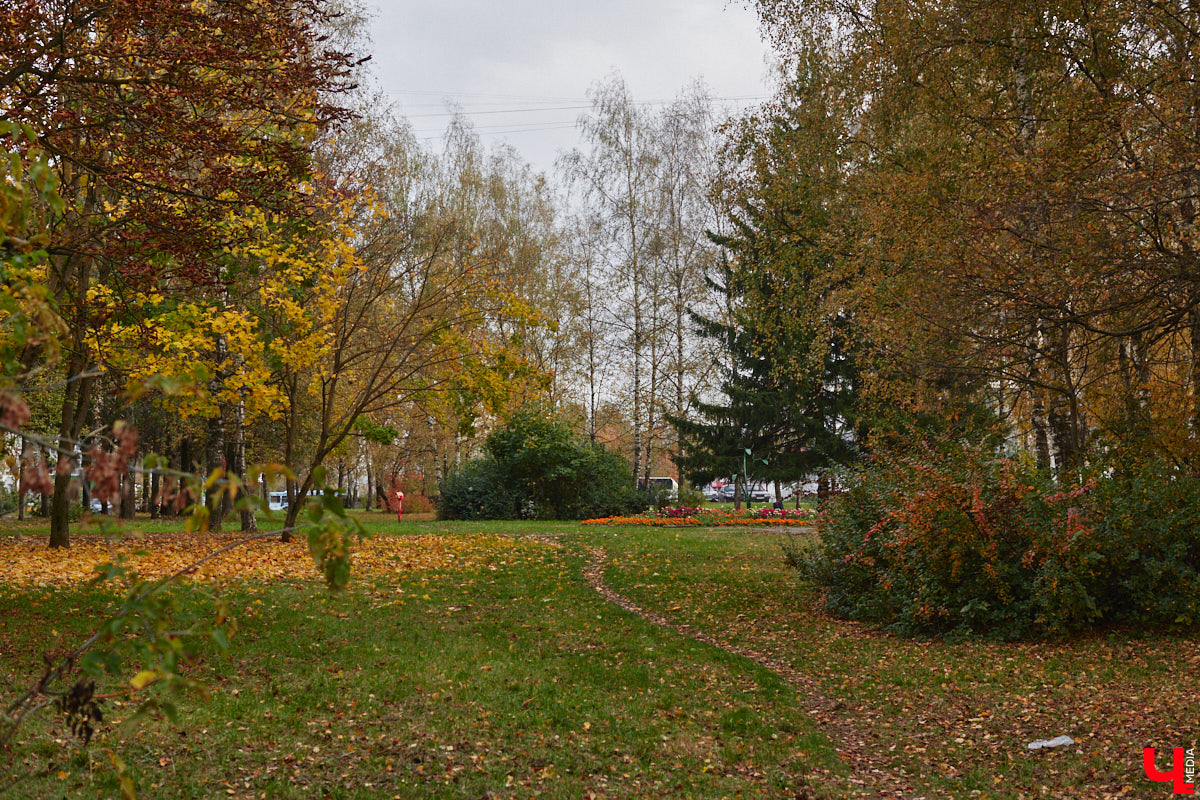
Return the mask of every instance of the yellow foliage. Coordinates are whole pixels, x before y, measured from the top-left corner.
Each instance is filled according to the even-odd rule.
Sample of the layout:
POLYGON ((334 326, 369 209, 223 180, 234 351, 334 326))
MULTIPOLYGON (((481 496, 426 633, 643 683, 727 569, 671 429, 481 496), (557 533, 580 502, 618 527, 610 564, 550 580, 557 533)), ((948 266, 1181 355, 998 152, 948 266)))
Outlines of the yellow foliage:
POLYGON ((362 265, 339 225, 329 225, 316 240, 288 235, 260 209, 253 208, 230 214, 225 222, 228 240, 239 244, 224 247, 223 255, 241 267, 246 281, 227 291, 207 293, 196 298, 175 297, 169 302, 157 288, 121 298, 109 287, 98 285, 89 290, 88 301, 100 318, 109 320, 101 331, 101 343, 109 361, 126 375, 129 390, 148 385, 176 391, 171 403, 183 417, 212 417, 221 406, 244 402, 247 419, 278 416, 287 409, 287 397, 272 381, 276 367, 294 371, 315 368, 318 377, 324 376, 332 349, 333 323, 338 319, 342 289, 348 276, 362 265))

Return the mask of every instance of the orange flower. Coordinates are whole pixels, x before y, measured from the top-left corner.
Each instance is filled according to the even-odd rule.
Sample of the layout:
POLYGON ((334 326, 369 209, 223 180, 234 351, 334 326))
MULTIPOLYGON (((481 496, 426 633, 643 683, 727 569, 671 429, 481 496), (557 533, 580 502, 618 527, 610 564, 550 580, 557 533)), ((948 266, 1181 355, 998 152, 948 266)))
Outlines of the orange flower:
POLYGON ((696 526, 700 524, 698 520, 692 517, 667 518, 610 516, 603 518, 585 520, 580 524, 589 525, 612 525, 633 526, 666 527, 696 526))

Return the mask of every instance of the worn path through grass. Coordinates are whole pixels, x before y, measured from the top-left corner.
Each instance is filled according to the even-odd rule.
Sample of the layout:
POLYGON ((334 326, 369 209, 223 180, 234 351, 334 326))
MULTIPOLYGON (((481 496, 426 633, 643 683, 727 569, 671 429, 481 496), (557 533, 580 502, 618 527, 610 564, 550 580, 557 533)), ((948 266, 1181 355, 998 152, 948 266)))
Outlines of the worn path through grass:
MULTIPOLYGON (((23 729, 8 756, 0 796, 25 798, 118 796, 119 787, 108 751, 121 756, 143 797, 194 798, 230 797, 437 798, 843 797, 845 766, 797 701, 795 690, 766 668, 646 623, 602 599, 583 579, 585 560, 576 525, 415 525, 395 542, 381 534, 370 547, 403 556, 373 558, 345 593, 330 595, 312 574, 219 575, 220 592, 235 606, 240 626, 230 655, 202 647, 189 670, 212 690, 209 699, 184 698, 179 723, 156 721, 128 730, 119 725, 129 708, 110 703, 105 728, 86 751, 75 751, 52 716, 23 729), (406 548, 425 545, 444 555, 426 560, 411 557, 406 548), (817 776, 827 788, 805 788, 817 776)), ((111 592, 74 584, 31 587, 6 583, 0 589, 0 676, 8 695, 38 674, 42 653, 59 651, 81 640, 116 601, 111 592)))
POLYGON ((875 769, 908 785, 905 797, 956 798, 1168 798, 1171 788, 1145 779, 1142 768, 1143 747, 1157 747, 1165 770, 1170 748, 1200 745, 1200 636, 1194 631, 1158 634, 1124 629, 1069 641, 1024 643, 921 641, 891 637, 822 615, 817 598, 781 560, 781 534, 732 535, 699 529, 645 533, 633 529, 593 535, 591 544, 608 552, 603 580, 643 611, 662 616, 669 625, 699 633, 733 651, 753 653, 832 703, 836 710, 825 729, 838 741, 857 732, 861 739, 844 750, 860 774, 875 769), (1029 752, 1028 742, 1070 734, 1077 742, 1069 748, 1029 752))
MULTIPOLYGON (((1142 777, 1141 748, 1192 747, 1200 741, 1200 637, 1118 631, 1074 641, 1019 644, 901 640, 823 616, 815 596, 782 561, 779 531, 596 529, 553 523, 451 524, 392 520, 380 514, 366 519, 378 536, 360 549, 357 576, 346 593, 329 594, 302 551, 269 543, 200 575, 236 608, 240 628, 229 654, 202 646, 188 668, 211 696, 183 698, 179 722, 153 721, 131 730, 120 725, 130 708, 110 703, 105 728, 86 751, 78 751, 53 716, 23 729, 1 763, 0 796, 26 799, 120 796, 112 754, 122 757, 143 798, 520 798, 765 797, 807 800, 884 797, 1010 800, 1171 797, 1170 788, 1142 777), (1074 747, 1030 754, 1026 743, 1063 734, 1078 740, 1074 747)), ((81 583, 84 567, 108 546, 82 536, 69 554, 39 552, 36 540, 0 536, 0 687, 8 699, 40 674, 42 653, 64 652, 80 642, 117 603, 114 592, 81 583)), ((179 537, 149 525, 147 537, 124 542, 148 573, 220 540, 179 537)), ((126 674, 105 689, 121 690, 126 674)))
POLYGON ((607 555, 603 549, 593 548, 585 573, 590 585, 605 599, 651 623, 748 660, 774 673, 799 691, 798 701, 809 716, 818 722, 837 748, 838 752, 852 767, 852 772, 845 777, 829 774, 812 777, 817 786, 842 783, 844 792, 863 791, 880 800, 902 799, 923 800, 924 795, 890 772, 865 749, 866 738, 860 728, 845 715, 837 714, 845 707, 843 703, 831 700, 812 677, 798 670, 778 656, 755 648, 752 643, 731 643, 685 622, 674 622, 659 614, 641 607, 606 584, 604 578, 607 555))

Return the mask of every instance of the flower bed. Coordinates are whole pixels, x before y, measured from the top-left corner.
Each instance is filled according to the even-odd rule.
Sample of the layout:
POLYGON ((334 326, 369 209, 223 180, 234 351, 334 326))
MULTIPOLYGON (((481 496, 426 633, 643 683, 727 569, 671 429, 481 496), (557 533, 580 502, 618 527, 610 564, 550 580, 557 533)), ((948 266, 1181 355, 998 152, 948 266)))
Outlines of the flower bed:
POLYGON ((703 511, 702 509, 694 507, 681 506, 675 507, 662 508, 656 513, 656 517, 661 518, 699 518, 703 511))
POLYGON ((762 508, 758 510, 757 516, 766 519, 779 519, 805 521, 810 521, 816 519, 817 513, 814 509, 806 508, 788 509, 762 508))
POLYGON ((703 509, 687 507, 662 508, 655 517, 627 517, 617 516, 585 520, 584 525, 621 525, 659 527, 728 526, 777 527, 807 523, 815 520, 816 512, 811 509, 785 509, 763 508, 753 511, 748 510, 734 511, 722 509, 703 509))
POLYGON ((613 516, 609 517, 583 520, 581 524, 586 525, 640 526, 661 527, 677 527, 698 526, 701 522, 693 517, 678 517, 670 518, 648 517, 632 517, 613 516))
POLYGON ((778 527, 793 526, 807 522, 812 518, 786 517, 741 517, 714 521, 706 524, 717 527, 741 526, 764 527, 778 527))

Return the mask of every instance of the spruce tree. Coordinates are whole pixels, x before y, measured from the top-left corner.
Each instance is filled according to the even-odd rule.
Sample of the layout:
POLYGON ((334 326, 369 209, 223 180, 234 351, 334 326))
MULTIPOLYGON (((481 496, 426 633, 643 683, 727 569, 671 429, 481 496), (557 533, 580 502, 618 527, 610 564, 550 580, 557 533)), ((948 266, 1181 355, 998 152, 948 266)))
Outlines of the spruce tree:
POLYGON ((857 407, 861 381, 858 355, 862 350, 853 318, 832 299, 831 276, 835 275, 836 239, 846 220, 833 221, 825 198, 833 171, 798 156, 811 151, 812 107, 797 112, 782 110, 771 121, 767 136, 760 127, 744 131, 745 147, 737 153, 754 179, 743 184, 749 188, 735 194, 730 234, 710 236, 726 253, 718 274, 708 285, 722 296, 725 320, 692 315, 700 334, 727 355, 721 402, 693 401, 698 414, 692 419, 669 418, 680 434, 680 471, 695 483, 741 472, 745 450, 769 462, 750 472, 755 479, 791 481, 856 459, 865 429, 857 407))

